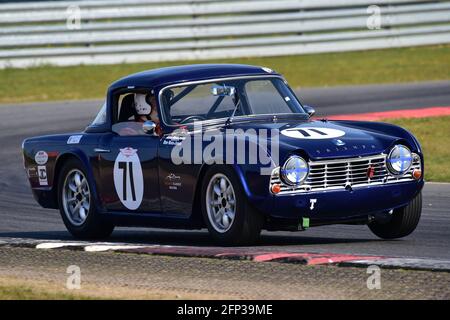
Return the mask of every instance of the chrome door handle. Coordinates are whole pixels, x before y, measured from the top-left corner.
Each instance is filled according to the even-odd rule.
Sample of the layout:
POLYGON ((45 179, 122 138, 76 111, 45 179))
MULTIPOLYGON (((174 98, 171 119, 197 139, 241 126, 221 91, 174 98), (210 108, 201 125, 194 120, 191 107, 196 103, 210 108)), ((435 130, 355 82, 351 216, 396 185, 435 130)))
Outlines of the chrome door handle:
POLYGON ((99 153, 110 153, 111 151, 109 149, 95 148, 94 147, 94 152, 99 153))

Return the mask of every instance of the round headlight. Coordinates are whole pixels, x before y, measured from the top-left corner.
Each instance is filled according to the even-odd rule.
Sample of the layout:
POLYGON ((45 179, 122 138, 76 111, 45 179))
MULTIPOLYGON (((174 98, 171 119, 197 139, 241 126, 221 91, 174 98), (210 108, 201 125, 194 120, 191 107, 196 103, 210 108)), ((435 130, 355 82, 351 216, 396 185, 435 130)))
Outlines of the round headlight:
POLYGON ((397 145, 392 148, 389 154, 387 160, 387 166, 390 172, 394 174, 394 175, 398 175, 406 173, 410 169, 412 162, 412 155, 410 150, 406 147, 402 145, 397 145))
POLYGON ((286 183, 290 185, 296 185, 302 183, 307 177, 309 170, 307 162, 302 158, 298 156, 291 156, 285 163, 281 169, 281 176, 286 183))

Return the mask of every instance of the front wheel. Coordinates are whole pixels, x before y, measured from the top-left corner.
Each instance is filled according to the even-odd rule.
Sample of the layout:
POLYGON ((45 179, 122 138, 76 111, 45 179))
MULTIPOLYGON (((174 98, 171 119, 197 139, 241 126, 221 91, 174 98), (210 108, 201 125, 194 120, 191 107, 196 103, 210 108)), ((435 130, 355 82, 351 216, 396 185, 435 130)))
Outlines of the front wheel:
POLYGON ((392 217, 389 221, 385 223, 379 222, 373 222, 369 224, 369 227, 372 232, 379 237, 385 239, 392 239, 404 237, 412 233, 416 228, 419 222, 421 214, 422 206, 422 195, 420 191, 415 197, 407 206, 394 210, 392 217))
POLYGON ((254 243, 258 240, 264 221, 263 216, 250 206, 240 182, 235 173, 231 168, 224 166, 215 166, 208 169, 203 180, 202 187, 202 211, 205 222, 211 235, 216 242, 222 245, 249 245, 254 243))
POLYGON ((59 175, 58 187, 59 201, 59 209, 64 223, 69 232, 75 237, 80 239, 99 238, 104 238, 109 236, 112 232, 114 228, 113 224, 103 219, 96 210, 92 193, 92 188, 88 180, 84 167, 80 161, 76 159, 70 159, 63 166, 59 175))

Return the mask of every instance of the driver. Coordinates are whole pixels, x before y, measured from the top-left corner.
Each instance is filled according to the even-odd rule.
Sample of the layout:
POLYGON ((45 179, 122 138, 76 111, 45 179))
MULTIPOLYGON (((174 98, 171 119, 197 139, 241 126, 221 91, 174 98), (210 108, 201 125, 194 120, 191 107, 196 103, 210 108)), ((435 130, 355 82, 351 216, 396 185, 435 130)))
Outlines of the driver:
POLYGON ((136 93, 134 96, 135 104, 134 102, 135 112, 136 110, 135 121, 138 122, 144 122, 150 120, 154 122, 158 127, 160 123, 156 103, 156 99, 154 94, 140 94, 136 93))
MULTIPOLYGON (((154 94, 147 94, 135 93, 134 96, 134 102, 133 106, 135 110, 134 120, 136 123, 143 123, 146 121, 152 121, 156 124, 155 133, 161 137, 162 131, 160 126, 160 122, 157 109, 156 100, 154 94)), ((136 135, 143 134, 141 126, 138 126, 139 129, 128 126, 120 130, 120 135, 136 135)))

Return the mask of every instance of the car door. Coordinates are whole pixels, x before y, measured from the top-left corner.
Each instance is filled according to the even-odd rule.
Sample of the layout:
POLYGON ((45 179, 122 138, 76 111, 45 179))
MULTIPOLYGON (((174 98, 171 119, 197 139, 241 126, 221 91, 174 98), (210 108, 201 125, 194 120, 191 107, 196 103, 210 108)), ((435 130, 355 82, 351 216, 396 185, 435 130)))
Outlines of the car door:
POLYGON ((197 180, 201 165, 192 163, 190 164, 175 164, 172 152, 175 146, 179 144, 185 136, 179 133, 173 132, 164 134, 160 142, 159 151, 159 169, 161 200, 162 211, 167 215, 175 215, 187 217, 192 213, 192 207, 197 180))
POLYGON ((131 135, 120 135, 113 132, 103 137, 96 151, 98 155, 100 176, 101 182, 99 190, 101 202, 108 211, 117 212, 161 213, 161 209, 158 170, 158 154, 159 136, 145 134, 131 135))
MULTIPOLYGON (((168 215, 174 213, 188 217, 192 212, 195 193, 200 186, 198 177, 203 163, 203 153, 204 147, 198 148, 194 147, 197 143, 201 146, 206 145, 207 141, 202 141, 202 136, 195 127, 194 122, 200 120, 227 118, 235 111, 235 116, 243 113, 242 108, 237 111, 233 96, 236 82, 218 81, 195 84, 183 84, 170 88, 169 100, 164 100, 162 107, 165 115, 165 119, 170 125, 167 129, 171 130, 162 137, 159 149, 159 171, 161 190, 161 200, 162 210, 168 215), (173 153, 175 146, 182 146, 182 150, 193 156, 186 162, 179 162, 177 149, 173 153), (194 137, 194 132, 198 133, 194 137)), ((216 128, 209 133, 218 136, 214 140, 220 141, 222 132, 216 128)), ((204 129, 200 124, 200 130, 204 129)), ((163 91, 162 96, 166 96, 163 91)))

